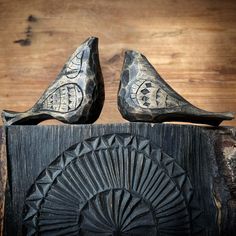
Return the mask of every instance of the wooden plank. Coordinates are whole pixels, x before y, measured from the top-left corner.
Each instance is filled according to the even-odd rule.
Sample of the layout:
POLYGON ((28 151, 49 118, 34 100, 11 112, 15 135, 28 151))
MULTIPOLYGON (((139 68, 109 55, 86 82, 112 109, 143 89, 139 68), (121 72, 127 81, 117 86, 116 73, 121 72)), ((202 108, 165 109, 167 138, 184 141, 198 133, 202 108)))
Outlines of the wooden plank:
POLYGON ((5 193, 6 189, 7 173, 7 166, 6 147, 6 141, 4 129, 3 127, 0 127, 0 236, 3 231, 4 219, 4 211, 5 193))
MULTIPOLYGON (((195 105, 210 111, 231 111, 236 112, 236 77, 236 5, 234 0, 222 1, 202 0, 196 1, 172 0, 160 1, 146 0, 115 1, 103 0, 98 2, 93 0, 84 1, 78 0, 39 1, 15 0, 10 1, 2 0, 0 4, 0 76, 1 80, 0 93, 0 109, 23 111, 31 107, 57 75, 68 57, 81 42, 91 35, 98 36, 100 40, 100 57, 105 81, 106 97, 104 109, 97 123, 124 122, 116 106, 118 88, 120 72, 123 60, 123 54, 126 49, 138 50, 145 55, 170 85, 178 92, 195 105), (31 44, 27 46, 22 46, 14 41, 27 38, 30 33, 31 44), (37 21, 27 21, 30 15, 36 16, 37 21)), ((223 124, 236 126, 236 120, 229 122, 223 124)))
MULTIPOLYGON (((9 173, 10 188, 7 197, 6 222, 5 228, 8 235, 22 235, 22 213, 25 198, 28 190, 40 173, 50 164, 50 168, 36 181, 36 187, 31 189, 28 193, 27 202, 32 206, 40 205, 41 210, 46 206, 40 203, 36 204, 34 200, 40 198, 39 192, 31 198, 32 191, 39 189, 47 192, 44 202, 52 203, 48 196, 53 196, 53 190, 46 190, 50 180, 52 184, 64 181, 53 179, 56 173, 50 174, 52 170, 58 172, 58 166, 66 165, 62 163, 73 163, 70 158, 84 157, 89 158, 91 149, 98 154, 91 155, 90 161, 80 162, 78 168, 83 170, 83 163, 91 164, 94 159, 103 154, 108 162, 103 162, 102 167, 110 171, 109 158, 117 158, 115 166, 110 176, 113 180, 115 188, 116 183, 126 183, 130 177, 125 177, 126 173, 148 179, 148 173, 158 173, 159 169, 146 171, 146 167, 142 166, 142 174, 138 175, 139 166, 138 161, 128 162, 127 166, 134 166, 133 172, 129 172, 133 168, 125 169, 125 164, 121 169, 119 165, 120 157, 124 161, 132 160, 137 153, 138 160, 142 160, 142 156, 146 156, 159 165, 160 169, 164 168, 166 173, 178 187, 185 199, 189 199, 188 208, 192 231, 199 231, 197 235, 232 235, 236 228, 236 199, 235 190, 236 130, 232 128, 221 128, 217 129, 195 126, 137 123, 128 123, 126 124, 91 125, 78 125, 70 126, 66 125, 54 126, 11 126, 7 128, 9 173), (70 154, 66 153, 61 158, 58 155, 70 147, 70 154), (76 150, 76 157, 73 156, 72 150, 76 150), (127 150, 138 150, 132 153, 127 150), (58 157, 60 161, 53 161, 58 157), (111 150, 120 150, 119 153, 111 150)), ((84 170, 83 175, 78 179, 71 176, 68 180, 74 179, 77 184, 79 180, 87 182, 88 189, 91 176, 84 170)), ((135 191, 145 186, 145 182, 139 181, 139 185, 135 185, 137 179, 133 184, 123 185, 123 192, 138 186, 135 191)), ((163 196, 171 189, 168 184, 157 196, 163 196)), ((99 165, 97 164, 94 174, 99 173, 99 165)), ((69 204, 70 200, 64 200, 63 206, 69 204)), ((180 218, 176 212, 173 222, 180 218)), ((152 183, 151 179, 146 182, 147 186, 152 183)), ((144 163, 148 163, 152 166, 149 161, 140 161, 144 163)), ((54 185, 48 189, 58 188, 54 185)), ((158 218, 161 225, 162 217, 158 218)), ((156 186, 163 186, 161 182, 156 186)), ((63 186, 72 186, 69 183, 63 186)), ((174 230, 179 228, 175 225, 174 230)), ((51 212, 48 216, 55 214, 51 212)), ((90 171, 87 165, 86 170, 90 171)), ((81 185, 76 184, 76 188, 81 185)), ((167 227, 171 231, 171 226, 167 227)), ((70 168, 68 166, 62 169, 70 168)), ((61 174, 57 176, 65 176, 61 174)), ((73 196, 77 196, 75 192, 73 196)))

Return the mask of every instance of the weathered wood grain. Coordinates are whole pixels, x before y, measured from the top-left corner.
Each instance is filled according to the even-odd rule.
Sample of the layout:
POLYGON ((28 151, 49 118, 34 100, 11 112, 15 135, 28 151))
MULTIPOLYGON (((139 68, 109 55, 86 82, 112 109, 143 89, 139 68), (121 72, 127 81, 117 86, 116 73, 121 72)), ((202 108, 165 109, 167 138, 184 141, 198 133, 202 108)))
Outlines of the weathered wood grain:
POLYGON ((27 191, 41 171, 47 167, 59 154, 73 145, 83 141, 92 137, 102 137, 109 134, 141 136, 158 146, 165 153, 174 159, 179 166, 186 171, 194 190, 194 195, 196 207, 196 213, 201 213, 199 218, 195 227, 201 230, 199 235, 232 235, 235 231, 236 213, 235 178, 236 142, 235 129, 222 127, 218 129, 195 126, 169 125, 138 123, 128 123, 126 124, 90 125, 79 125, 69 126, 65 125, 57 126, 11 126, 7 128, 9 171, 9 176, 10 188, 7 197, 6 220, 5 231, 10 235, 21 235, 22 213, 24 201, 27 191))
MULTIPOLYGON (((220 199, 223 197, 218 193, 222 193, 222 189, 224 184, 226 184, 231 197, 228 201, 223 203, 219 200, 216 203, 217 207, 219 211, 218 217, 218 221, 221 221, 220 228, 221 232, 227 231, 228 224, 235 227, 236 223, 236 218, 235 220, 236 212, 236 130, 231 128, 227 129, 221 130, 219 134, 216 139, 216 154, 217 152, 216 158, 217 166, 219 167, 218 172, 219 170, 219 175, 223 177, 224 183, 220 181, 220 178, 215 180, 217 190, 216 193, 216 199, 220 199), (226 209, 228 210, 221 210, 226 209)), ((230 231, 233 236, 235 233, 235 229, 230 231)))
POLYGON ((5 195, 7 176, 7 166, 6 147, 6 139, 4 129, 3 127, 0 127, 0 235, 2 235, 4 222, 4 209, 5 195))
MULTIPOLYGON (((0 109, 24 111, 30 108, 37 100, 59 72, 68 57, 83 40, 92 35, 100 37, 100 56, 105 82, 106 98, 105 105, 98 123, 124 122, 117 108, 117 93, 119 82, 119 78, 123 60, 123 53, 125 49, 134 49, 143 53, 172 87, 192 103, 200 108, 211 111, 236 111, 236 101, 235 97, 236 91, 236 4, 234 0, 221 1, 203 0, 169 0, 163 1, 146 0, 113 1, 105 0, 98 1, 90 0, 86 1, 76 0, 58 1, 36 0, 31 1, 25 0, 0 0, 0 9, 0 109), (24 40, 19 43, 13 43, 18 40, 24 40)), ((229 122, 225 122, 224 125, 236 125, 236 120, 229 122)))

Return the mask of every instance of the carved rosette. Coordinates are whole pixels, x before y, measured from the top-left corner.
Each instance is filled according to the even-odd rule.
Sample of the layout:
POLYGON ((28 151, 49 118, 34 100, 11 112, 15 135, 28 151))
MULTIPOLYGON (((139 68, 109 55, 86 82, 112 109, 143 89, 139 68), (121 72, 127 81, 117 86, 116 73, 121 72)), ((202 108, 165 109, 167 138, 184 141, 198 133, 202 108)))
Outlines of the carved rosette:
POLYGON ((148 140, 141 137, 128 134, 118 134, 116 135, 107 135, 89 139, 71 147, 61 155, 42 172, 29 191, 26 199, 24 213, 24 224, 28 235, 147 235, 192 235, 199 232, 198 221, 201 212, 195 207, 193 190, 189 179, 184 170, 176 163, 174 159, 148 140))

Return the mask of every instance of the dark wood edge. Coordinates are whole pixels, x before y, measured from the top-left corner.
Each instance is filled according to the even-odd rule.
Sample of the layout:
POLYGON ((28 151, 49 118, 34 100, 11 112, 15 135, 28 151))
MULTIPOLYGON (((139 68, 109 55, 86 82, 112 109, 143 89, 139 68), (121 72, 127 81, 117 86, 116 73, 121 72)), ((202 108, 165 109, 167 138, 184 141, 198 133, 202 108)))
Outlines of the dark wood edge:
POLYGON ((4 127, 0 127, 0 235, 3 235, 4 216, 4 206, 6 185, 7 177, 7 167, 6 148, 6 140, 5 129, 4 127))

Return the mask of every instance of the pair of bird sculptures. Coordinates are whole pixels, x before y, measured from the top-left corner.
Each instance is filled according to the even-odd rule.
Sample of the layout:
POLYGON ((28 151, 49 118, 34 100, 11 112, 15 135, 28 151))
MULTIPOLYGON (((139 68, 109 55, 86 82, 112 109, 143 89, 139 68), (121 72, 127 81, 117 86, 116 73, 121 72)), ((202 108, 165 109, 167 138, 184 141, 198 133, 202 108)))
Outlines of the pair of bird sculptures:
MULTIPOLYGON (((25 112, 15 112, 6 110, 2 112, 2 117, 5 125, 10 125, 37 124, 43 120, 55 118, 65 123, 78 124, 92 123, 96 121, 100 114, 105 100, 104 85, 103 77, 99 61, 98 44, 98 38, 94 37, 90 37, 73 53, 53 83, 48 88, 32 108, 25 112)), ((207 124, 217 126, 224 120, 230 120, 234 118, 233 114, 228 112, 222 113, 217 113, 205 111, 198 108, 191 104, 176 92, 165 82, 146 58, 145 56, 135 51, 126 51, 121 76, 120 84, 118 94, 118 107, 120 112, 124 118, 132 122, 153 122, 180 121, 207 124)))

